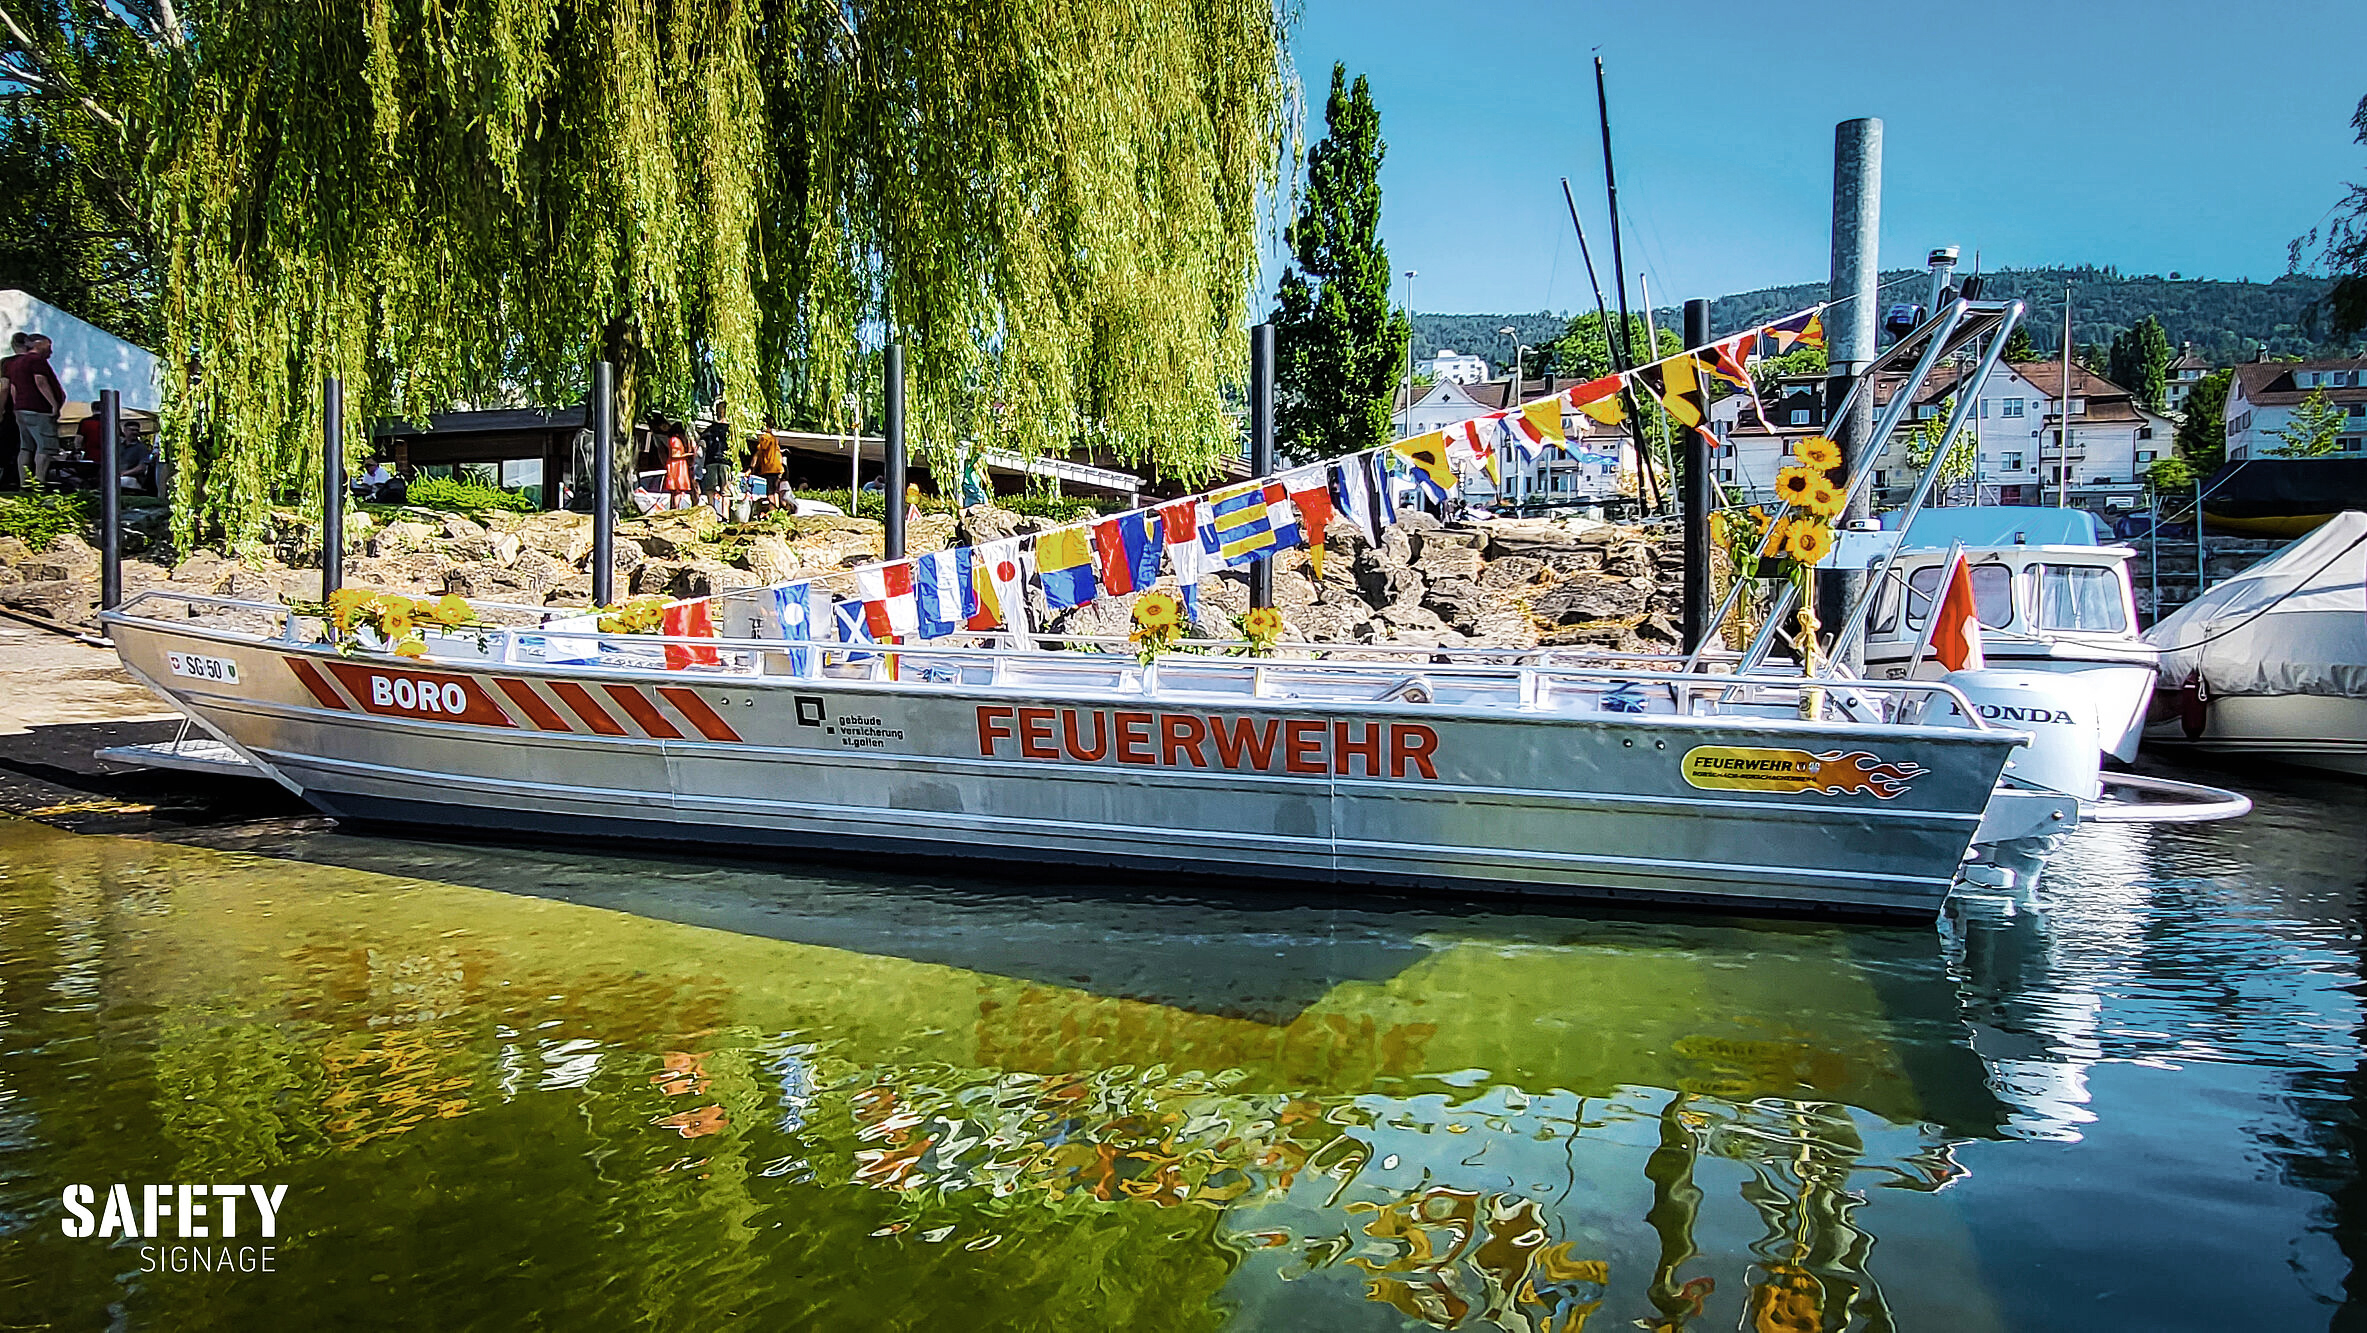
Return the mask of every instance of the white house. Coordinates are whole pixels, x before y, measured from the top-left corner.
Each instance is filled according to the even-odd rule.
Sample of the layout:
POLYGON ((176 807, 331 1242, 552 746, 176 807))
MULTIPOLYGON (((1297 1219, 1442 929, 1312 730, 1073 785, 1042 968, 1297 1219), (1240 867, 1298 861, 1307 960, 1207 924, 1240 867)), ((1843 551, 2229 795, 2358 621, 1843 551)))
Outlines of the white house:
POLYGON ((2166 386, 2166 406, 2172 415, 2183 415, 2188 398, 2199 381, 2213 369, 2209 361, 2196 353, 2191 342, 2181 344, 2180 355, 2170 364, 2166 386))
MULTIPOLYGON (((1604 498, 1623 484, 1621 476, 1634 472, 1634 454, 1625 427, 1607 427, 1565 403, 1562 414, 1563 429, 1572 446, 1568 451, 1546 449, 1523 479, 1500 460, 1506 493, 1545 500, 1581 503, 1604 498)), ((1526 379, 1514 396, 1508 378, 1465 384, 1442 381, 1418 389, 1410 410, 1401 386, 1394 420, 1399 438, 1441 430, 1503 409, 1508 403, 1526 403, 1569 387, 1576 381, 1566 378, 1526 379)), ((1475 502, 1488 503, 1496 497, 1493 487, 1484 474, 1466 478, 1465 491, 1475 502)))
MULTIPOLYGON (((2073 507, 2101 510, 2133 507, 2142 500, 2143 473, 2169 446, 2173 426, 2167 417, 2134 404, 2131 393, 2077 366, 2073 366, 2068 486, 2058 485, 2065 462, 2059 432, 2061 365, 2034 363, 2000 364, 1987 381, 1966 427, 1977 439, 1975 477, 1945 499, 1957 503, 2054 505, 2059 497, 2073 507)), ((1775 424, 1761 423, 1746 394, 1721 399, 1710 411, 1727 446, 1718 459, 1719 479, 1747 502, 1764 503, 1771 497, 1774 474, 1799 438, 1823 430, 1822 380, 1804 377, 1781 382, 1766 407, 1775 424)), ((1915 424, 1944 416, 1964 369, 1947 366, 1934 374, 1874 467, 1871 498, 1876 510, 1905 503, 1917 479, 1911 461, 1915 424)), ((1887 406, 1904 379, 1893 373, 1877 385, 1877 406, 1887 406)))
POLYGON ((17 332, 45 333, 54 343, 50 365, 70 403, 94 402, 101 390, 116 389, 126 410, 154 413, 160 406, 159 362, 154 355, 19 289, 0 290, 0 342, 17 332))
POLYGON ((1442 383, 1471 384, 1485 381, 1489 376, 1489 364, 1484 357, 1459 353, 1452 349, 1442 348, 1432 357, 1416 363, 1427 368, 1431 380, 1442 383))
POLYGON ((2279 363, 2260 361, 2236 366, 2225 409, 2227 460, 2273 455, 2285 445, 2279 434, 2291 424, 2297 408, 2313 393, 2322 392, 2330 403, 2344 414, 2336 448, 2343 454, 2355 456, 2367 450, 2367 357, 2337 360, 2279 363))

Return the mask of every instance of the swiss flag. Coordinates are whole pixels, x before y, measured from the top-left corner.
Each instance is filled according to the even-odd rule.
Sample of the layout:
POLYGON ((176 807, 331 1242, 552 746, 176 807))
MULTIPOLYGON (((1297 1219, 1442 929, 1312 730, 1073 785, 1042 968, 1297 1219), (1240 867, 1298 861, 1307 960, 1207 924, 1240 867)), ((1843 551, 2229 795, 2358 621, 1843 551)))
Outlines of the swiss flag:
POLYGON ((1952 565, 1943 594, 1934 613, 1936 617, 1931 645, 1934 657, 1950 671, 1985 669, 1985 664, 1979 615, 1968 562, 1960 555, 1952 565))

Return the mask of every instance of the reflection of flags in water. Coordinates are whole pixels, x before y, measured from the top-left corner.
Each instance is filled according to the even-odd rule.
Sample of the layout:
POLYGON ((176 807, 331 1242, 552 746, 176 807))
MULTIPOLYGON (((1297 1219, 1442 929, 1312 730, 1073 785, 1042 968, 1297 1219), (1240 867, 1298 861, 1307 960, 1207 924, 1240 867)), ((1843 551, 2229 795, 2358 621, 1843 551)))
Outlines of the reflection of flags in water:
POLYGON ((1088 529, 1082 525, 1045 532, 1036 538, 1034 558, 1039 583, 1044 590, 1048 606, 1058 609, 1077 606, 1093 600, 1097 594, 1088 529))
POLYGON ((1663 406, 1677 423, 1688 428, 1697 427, 1706 419, 1706 397, 1699 379, 1699 364, 1691 354, 1685 354, 1636 372, 1637 377, 1663 406))
MULTIPOLYGON (((869 644, 875 641, 869 630, 863 601, 838 601, 834 608, 834 620, 837 641, 843 644, 869 644)), ((842 660, 849 663, 872 660, 875 654, 851 652, 842 654, 842 660)))
POLYGON ((1160 506, 1158 512, 1169 568, 1178 582, 1189 619, 1196 619, 1198 582, 1215 565, 1201 538, 1199 519, 1200 504, 1196 499, 1188 498, 1160 506))
POLYGON ((1620 401, 1621 377, 1615 374, 1583 383, 1570 390, 1568 394, 1571 404, 1594 420, 1604 425, 1615 426, 1624 421, 1624 410, 1620 401))
POLYGON ((813 585, 808 582, 775 588, 772 593, 778 623, 783 637, 794 645, 787 652, 791 675, 802 676, 812 674, 814 649, 809 645, 813 635, 811 594, 813 585))
POLYGON ((1280 475, 1279 482, 1297 511, 1302 535, 1309 548, 1309 562, 1315 578, 1321 580, 1323 573, 1324 535, 1332 516, 1332 509, 1327 467, 1317 464, 1293 470, 1280 475))
POLYGON ((1370 477, 1370 454, 1356 454, 1331 465, 1331 483, 1333 498, 1340 514, 1356 527, 1369 544, 1378 544, 1378 534, 1370 477))
POLYGON ((1157 580, 1160 561, 1162 523, 1156 511, 1146 510, 1123 514, 1099 521, 1091 529, 1096 568, 1102 588, 1110 596, 1146 591, 1157 580))
POLYGON ((1215 493, 1206 506, 1216 538, 1219 558, 1226 566, 1247 563, 1273 550, 1276 542, 1263 483, 1251 483, 1215 493))
POLYGON ((943 637, 963 628, 975 612, 976 595, 972 587, 973 551, 965 547, 928 553, 916 558, 916 598, 918 610, 918 632, 922 638, 943 637))
POLYGON ((1819 311, 1812 310, 1765 327, 1764 333, 1776 341, 1778 355, 1788 352, 1796 345, 1823 349, 1827 345, 1819 311))
POLYGON ((919 616, 915 595, 913 563, 909 560, 857 569, 856 588, 862 604, 867 629, 874 640, 894 640, 914 635, 918 632, 919 616))
POLYGON ((1021 635, 1028 631, 1020 539, 1015 537, 992 542, 973 548, 971 569, 974 604, 967 628, 976 631, 992 630, 1000 627, 1021 635))
MULTIPOLYGON (((709 638, 715 637, 710 601, 703 598, 670 606, 663 611, 661 629, 665 636, 709 638)), ((667 669, 683 669, 693 665, 715 666, 720 664, 719 656, 713 647, 702 645, 666 644, 663 650, 667 669)))

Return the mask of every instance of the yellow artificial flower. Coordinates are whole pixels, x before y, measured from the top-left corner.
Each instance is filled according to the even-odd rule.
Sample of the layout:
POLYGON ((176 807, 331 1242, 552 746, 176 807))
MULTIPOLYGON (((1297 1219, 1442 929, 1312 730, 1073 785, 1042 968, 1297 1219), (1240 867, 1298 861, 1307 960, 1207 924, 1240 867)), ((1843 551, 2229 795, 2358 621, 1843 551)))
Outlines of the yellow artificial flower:
POLYGON ((1828 519, 1839 515, 1844 507, 1845 501, 1844 493, 1829 483, 1818 479, 1811 487, 1803 503, 1809 512, 1828 519))
POLYGON ((432 615, 438 623, 448 627, 456 627, 467 623, 473 618, 473 610, 466 599, 457 594, 447 594, 435 604, 432 615))
POLYGON ((1787 542, 1787 554, 1798 563, 1814 565, 1831 553, 1833 545, 1832 531, 1827 527, 1817 523, 1796 523, 1789 532, 1787 542))
POLYGON ((360 610, 370 599, 372 594, 369 590, 349 587, 337 589, 327 597, 327 609, 332 623, 340 633, 350 631, 360 610))
POLYGON ((418 639, 407 639, 395 645, 392 651, 396 656, 416 659, 425 657, 427 653, 426 645, 418 639))
POLYGON ((1831 439, 1821 436, 1810 436, 1800 441, 1795 447, 1795 455, 1802 466, 1817 470, 1828 470, 1840 465, 1842 460, 1839 448, 1831 439))
POLYGON ((1164 630, 1173 628, 1181 624, 1181 605, 1177 598, 1165 592, 1154 591, 1145 594, 1137 600, 1132 613, 1135 624, 1147 630, 1164 630))
POLYGON ((1246 631, 1252 638, 1271 638, 1279 636, 1283 632, 1284 622, 1279 610, 1269 607, 1258 607, 1248 612, 1245 622, 1246 631))
POLYGON ((1820 480, 1814 472, 1802 467, 1786 467, 1779 472, 1776 482, 1776 491, 1782 499, 1794 505, 1802 505, 1813 487, 1820 480))

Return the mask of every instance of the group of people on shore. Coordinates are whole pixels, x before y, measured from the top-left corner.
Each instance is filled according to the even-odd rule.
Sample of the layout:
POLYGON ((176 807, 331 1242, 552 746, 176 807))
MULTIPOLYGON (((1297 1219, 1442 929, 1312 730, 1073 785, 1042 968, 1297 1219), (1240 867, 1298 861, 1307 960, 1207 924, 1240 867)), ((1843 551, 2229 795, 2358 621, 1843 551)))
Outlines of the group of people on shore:
POLYGON ((689 423, 652 418, 648 448, 642 460, 642 471, 661 471, 661 509, 685 509, 701 503, 712 504, 721 515, 744 495, 769 510, 787 502, 785 457, 779 441, 770 429, 757 433, 744 471, 733 450, 730 424, 718 421, 693 431, 689 423))
MULTIPOLYGON (((90 403, 73 436, 80 456, 68 463, 60 418, 71 404, 52 366, 53 340, 37 331, 20 331, 11 335, 9 354, 0 361, 0 419, 15 431, 15 451, 0 450, 0 466, 13 459, 15 489, 44 489, 56 482, 81 484, 81 472, 90 471, 89 483, 96 486, 103 425, 98 402, 90 403)), ((133 431, 120 440, 118 485, 126 489, 154 491, 156 458, 146 434, 133 431)))

